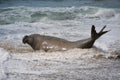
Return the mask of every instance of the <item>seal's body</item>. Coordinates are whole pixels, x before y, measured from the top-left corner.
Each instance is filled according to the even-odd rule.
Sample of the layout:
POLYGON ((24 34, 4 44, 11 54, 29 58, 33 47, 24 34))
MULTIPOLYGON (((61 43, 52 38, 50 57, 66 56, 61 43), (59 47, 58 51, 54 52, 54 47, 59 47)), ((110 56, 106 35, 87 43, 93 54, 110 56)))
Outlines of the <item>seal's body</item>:
POLYGON ((109 31, 103 31, 106 26, 103 27, 99 33, 96 33, 95 27, 93 24, 91 31, 91 37, 87 39, 76 41, 74 41, 74 42, 59 38, 55 37, 42 35, 38 34, 34 34, 27 36, 27 35, 23 38, 23 42, 24 44, 26 43, 30 45, 34 50, 43 50, 47 52, 48 51, 58 51, 67 50, 73 48, 91 48, 93 45, 95 41, 96 40, 102 35, 106 33, 107 32, 109 31))
POLYGON ((68 41, 64 39, 59 38, 50 36, 46 36, 38 34, 31 34, 33 35, 25 36, 23 39, 23 43, 28 43, 34 50, 38 50, 42 49, 42 50, 46 51, 50 50, 51 51, 66 50, 72 48, 74 48, 75 44, 75 42, 68 41))

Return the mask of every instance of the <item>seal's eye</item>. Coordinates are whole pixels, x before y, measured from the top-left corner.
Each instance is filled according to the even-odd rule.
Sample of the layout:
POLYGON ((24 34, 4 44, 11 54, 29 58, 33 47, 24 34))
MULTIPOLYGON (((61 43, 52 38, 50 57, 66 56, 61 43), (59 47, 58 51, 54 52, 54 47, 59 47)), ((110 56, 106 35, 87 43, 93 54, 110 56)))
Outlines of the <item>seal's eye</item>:
POLYGON ((28 37, 27 35, 25 36, 24 37, 22 41, 24 44, 28 42, 29 35, 28 37))

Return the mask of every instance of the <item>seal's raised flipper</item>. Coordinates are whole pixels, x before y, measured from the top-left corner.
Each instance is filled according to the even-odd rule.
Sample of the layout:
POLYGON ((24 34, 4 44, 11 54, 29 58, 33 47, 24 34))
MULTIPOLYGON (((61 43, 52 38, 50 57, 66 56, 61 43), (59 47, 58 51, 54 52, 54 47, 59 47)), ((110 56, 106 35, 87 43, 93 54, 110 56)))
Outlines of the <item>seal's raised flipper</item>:
POLYGON ((104 34, 110 31, 110 30, 106 31, 102 31, 106 28, 106 25, 100 30, 101 31, 97 33, 95 29, 95 27, 96 26, 92 25, 91 32, 91 38, 95 40, 97 39, 104 34))
POLYGON ((76 44, 78 44, 78 48, 91 48, 97 39, 103 35, 104 34, 110 31, 111 30, 106 31, 102 31, 107 27, 105 26, 100 30, 101 31, 97 33, 95 29, 95 27, 96 26, 92 25, 91 32, 91 37, 83 40, 76 41, 76 44))

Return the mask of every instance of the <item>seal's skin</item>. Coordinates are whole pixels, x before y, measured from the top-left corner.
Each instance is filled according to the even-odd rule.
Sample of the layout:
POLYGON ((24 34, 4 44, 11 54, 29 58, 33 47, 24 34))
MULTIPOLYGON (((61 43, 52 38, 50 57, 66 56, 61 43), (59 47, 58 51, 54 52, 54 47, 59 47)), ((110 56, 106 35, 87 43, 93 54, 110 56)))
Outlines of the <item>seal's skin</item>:
POLYGON ((97 33, 95 29, 95 27, 96 26, 92 25, 91 32, 91 37, 86 39, 75 41, 74 42, 59 38, 55 37, 42 35, 38 34, 33 34, 24 36, 23 40, 22 40, 25 45, 26 43, 32 47, 34 51, 35 50, 44 50, 45 52, 50 51, 61 51, 70 49, 75 48, 83 48, 81 49, 86 48, 91 48, 96 40, 101 36, 109 31, 102 31, 104 30, 106 26, 103 27, 100 32, 97 33))

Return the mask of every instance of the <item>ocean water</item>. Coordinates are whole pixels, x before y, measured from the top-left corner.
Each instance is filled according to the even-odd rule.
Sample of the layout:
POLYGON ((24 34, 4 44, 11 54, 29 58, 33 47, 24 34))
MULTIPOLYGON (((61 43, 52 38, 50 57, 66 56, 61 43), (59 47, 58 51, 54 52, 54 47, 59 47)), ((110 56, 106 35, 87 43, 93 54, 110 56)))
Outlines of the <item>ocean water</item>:
POLYGON ((0 0, 0 61, 1 59, 0 65, 0 69, 1 73, 0 79, 7 80, 22 80, 27 77, 28 80, 35 79, 39 80, 39 78, 46 80, 52 80, 50 79, 59 80, 64 80, 68 79, 70 80, 83 79, 87 80, 91 79, 106 80, 106 79, 111 80, 120 80, 119 74, 120 76, 119 68, 115 68, 120 66, 119 64, 119 60, 110 60, 107 58, 115 58, 120 55, 120 35, 119 37, 120 31, 120 0, 33 0, 0 0), (84 39, 90 37, 90 33, 92 24, 96 26, 96 30, 99 31, 102 27, 106 25, 106 30, 112 30, 104 35, 96 41, 94 45, 97 48, 87 49, 74 49, 63 52, 54 52, 46 53, 41 51, 39 52, 34 52, 31 47, 22 43, 22 38, 26 35, 32 34, 36 33, 46 35, 58 37, 68 40, 73 41, 84 39), (109 68, 112 69, 113 73, 109 73, 109 68), (93 60, 100 57, 100 60, 93 60), (90 73, 91 68, 94 74, 90 73), (83 75, 80 78, 79 74, 83 75), (106 73, 102 73, 102 71, 105 72, 106 73), (31 79, 29 77, 32 75, 31 79), (100 67, 101 71, 99 71, 100 67), (55 75, 51 77, 51 75, 55 75), (96 74, 97 71, 99 72, 96 74))

